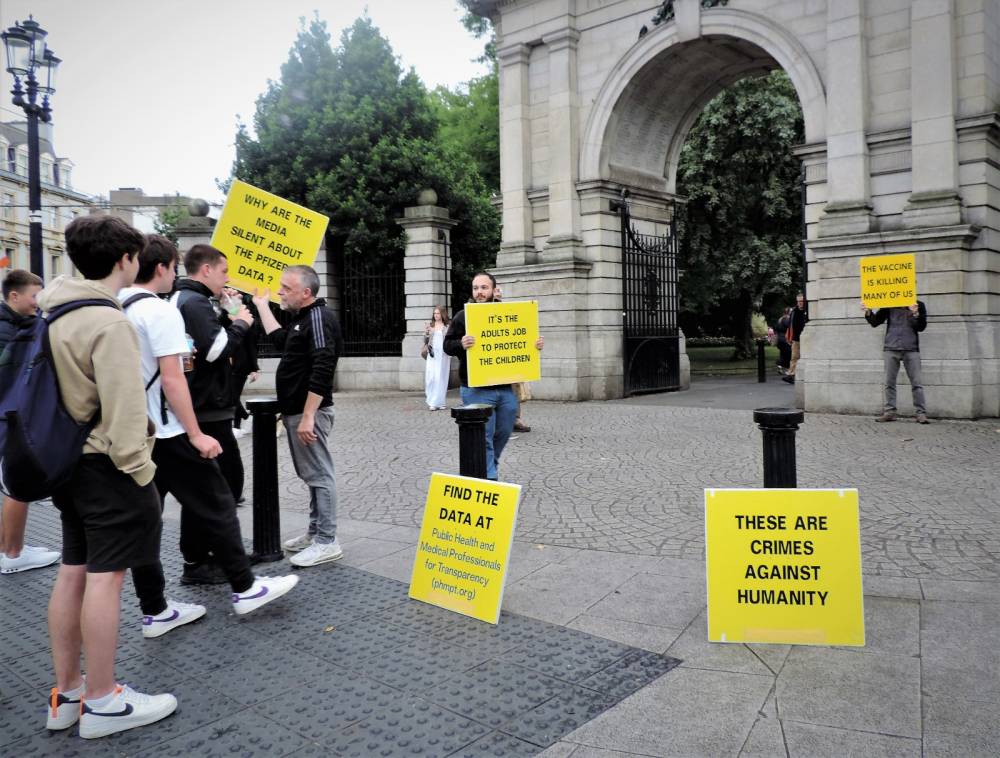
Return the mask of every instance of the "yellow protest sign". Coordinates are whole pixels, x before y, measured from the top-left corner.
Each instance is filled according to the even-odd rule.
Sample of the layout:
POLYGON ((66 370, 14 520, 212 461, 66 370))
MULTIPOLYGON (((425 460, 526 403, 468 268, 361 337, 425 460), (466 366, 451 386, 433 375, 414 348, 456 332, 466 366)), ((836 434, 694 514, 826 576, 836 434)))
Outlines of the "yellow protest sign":
POLYGON ((494 303, 469 303, 465 307, 466 333, 475 337, 475 344, 468 350, 467 359, 469 387, 479 387, 539 380, 541 374, 540 351, 534 346, 539 336, 537 301, 494 303))
POLYGON ((428 492, 409 592, 411 598, 495 624, 499 617, 521 490, 518 485, 466 477, 433 473, 428 492))
POLYGON ((861 568, 858 499, 857 489, 829 490, 783 489, 705 490, 706 548, 708 591, 708 639, 718 642, 861 646, 865 644, 861 568))
POLYGON ((860 261, 861 295, 864 305, 871 309, 908 306, 917 302, 917 280, 914 254, 891 255, 862 257, 860 261))
POLYGON ((289 265, 313 265, 328 224, 329 219, 323 215, 238 180, 234 180, 210 243, 228 256, 230 286, 251 293, 260 288, 270 288, 272 301, 278 302, 277 291, 281 272, 289 265))

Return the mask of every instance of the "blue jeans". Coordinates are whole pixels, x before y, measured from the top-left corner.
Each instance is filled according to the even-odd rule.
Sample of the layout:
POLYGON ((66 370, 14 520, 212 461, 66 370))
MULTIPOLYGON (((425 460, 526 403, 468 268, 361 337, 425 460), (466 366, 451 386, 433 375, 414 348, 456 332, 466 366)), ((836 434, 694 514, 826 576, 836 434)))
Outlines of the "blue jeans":
POLYGON ((487 479, 498 480, 498 467, 500 456, 511 435, 518 410, 518 401, 510 385, 474 388, 462 385, 461 390, 461 397, 464 404, 486 404, 494 409, 486 425, 485 431, 486 441, 487 479))

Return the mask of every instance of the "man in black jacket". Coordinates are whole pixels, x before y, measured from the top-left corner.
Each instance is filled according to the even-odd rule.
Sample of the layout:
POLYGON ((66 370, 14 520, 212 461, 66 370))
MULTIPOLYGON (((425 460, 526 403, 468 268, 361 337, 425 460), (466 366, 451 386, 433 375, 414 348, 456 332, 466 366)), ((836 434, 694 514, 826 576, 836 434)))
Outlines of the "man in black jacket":
MULTIPOLYGON (((4 496, 0 521, 0 573, 9 574, 52 565, 59 560, 61 553, 23 544, 29 504, 4 496)), ((19 330, 28 326, 36 318, 37 306, 36 298, 43 285, 42 279, 31 272, 15 269, 6 274, 2 286, 3 300, 0 304, 0 353, 19 330)))
POLYGON ((919 348, 919 333, 925 330, 927 322, 926 305, 920 300, 907 307, 884 308, 873 310, 862 304, 866 319, 873 328, 887 323, 883 351, 885 372, 883 413, 875 420, 881 422, 891 422, 896 420, 896 385, 900 363, 904 366, 911 385, 913 403, 916 414, 916 421, 921 424, 929 423, 926 413, 926 406, 922 382, 922 372, 919 348))
POLYGON ((791 312, 791 324, 792 334, 790 367, 783 381, 794 384, 797 365, 800 359, 800 342, 802 333, 809 320, 804 294, 799 292, 796 297, 796 306, 791 312))
POLYGON ((340 327, 333 312, 325 307, 325 301, 316 297, 320 284, 316 271, 308 266, 289 266, 282 272, 278 294, 282 309, 295 314, 294 321, 285 328, 280 326, 270 309, 270 290, 259 291, 252 299, 259 312, 262 327, 282 354, 276 373, 276 392, 296 473, 310 489, 310 523, 306 533, 284 543, 284 549, 294 553, 289 562, 302 568, 340 559, 343 551, 336 537, 336 514, 337 506, 334 466, 327 446, 334 419, 332 392, 334 372, 343 347, 340 327))

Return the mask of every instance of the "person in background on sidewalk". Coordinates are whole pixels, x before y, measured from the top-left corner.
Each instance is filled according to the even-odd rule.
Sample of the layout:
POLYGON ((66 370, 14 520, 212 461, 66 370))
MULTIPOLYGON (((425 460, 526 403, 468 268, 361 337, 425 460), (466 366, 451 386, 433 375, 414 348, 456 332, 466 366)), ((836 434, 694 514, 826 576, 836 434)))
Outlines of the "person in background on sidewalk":
MULTIPOLYGON (((233 355, 232 362, 234 402, 234 434, 235 438, 241 438, 246 432, 242 427, 242 421, 249 419, 249 414, 242 402, 241 397, 247 382, 253 383, 257 381, 260 370, 257 351, 259 334, 258 322, 255 318, 254 324, 245 336, 238 351, 233 355)), ((244 502, 242 497, 238 503, 244 502)))
MULTIPOLYGON (((188 277, 178 282, 170 301, 181 313, 186 333, 191 336, 195 349, 193 370, 186 375, 197 420, 202 431, 217 440, 222 445, 222 453, 217 460, 235 501, 241 499, 244 480, 243 466, 239 447, 233 433, 234 408, 231 357, 236 354, 253 323, 253 317, 245 306, 241 307, 231 319, 223 313, 217 299, 222 295, 228 280, 228 262, 224 253, 209 245, 200 244, 192 246, 183 260, 188 277)), ((206 559, 204 563, 185 564, 182 584, 219 584, 227 581, 215 562, 206 559)), ((208 548, 204 545, 188 544, 191 553, 207 556, 208 548)))
MULTIPOLYGON (((486 441, 487 479, 497 480, 500 456, 512 433, 518 410, 518 401, 510 384, 480 387, 469 387, 468 380, 467 352, 475 343, 475 337, 466 333, 464 310, 454 316, 445 338, 444 348, 446 353, 460 358, 461 397, 464 404, 480 403, 489 405, 494 409, 485 427, 486 441)), ((472 279, 472 301, 476 303, 495 302, 496 278, 487 272, 479 272, 472 279)), ((534 345, 536 349, 543 350, 545 340, 540 336, 534 345)))
POLYGON ((791 314, 791 329, 792 333, 791 346, 791 358, 789 370, 782 380, 788 383, 794 383, 797 365, 800 359, 800 342, 802 333, 809 320, 804 294, 800 293, 796 297, 796 305, 791 314))
MULTIPOLYGON (((0 518, 0 574, 10 574, 49 566, 59 561, 60 553, 43 548, 25 545, 24 540, 28 511, 28 503, 4 496, 0 518)), ((2 301, 0 305, 0 354, 11 339, 23 328, 28 326, 37 316, 37 295, 41 291, 43 283, 41 278, 27 271, 16 269, 7 274, 2 284, 2 301)))
POLYGON ((439 305, 434 307, 431 321, 425 325, 424 344, 420 354, 425 360, 425 399, 429 411, 444 410, 451 368, 451 357, 444 353, 443 342, 450 321, 445 307, 439 305))
MULTIPOLYGON (((173 290, 179 259, 177 248, 169 239, 158 235, 148 235, 140 255, 136 284, 118 293, 125 312, 138 333, 148 413, 157 427, 152 459, 157 467, 154 482, 162 501, 171 492, 181 504, 181 551, 187 566, 205 563, 209 549, 232 588, 232 603, 235 614, 243 615, 286 594, 298 582, 298 577, 254 577, 245 551, 232 493, 215 459, 222 451, 219 442, 199 429, 184 373, 182 356, 188 351, 183 320, 178 310, 158 297, 173 290)), ((157 556, 156 562, 132 568, 133 580, 143 614, 142 629, 145 638, 155 637, 205 616, 205 606, 166 600, 163 568, 157 556)))
POLYGON ((917 423, 928 424, 922 380, 922 371, 919 347, 919 333, 925 330, 927 323, 926 305, 920 300, 907 307, 884 308, 873 310, 862 304, 866 320, 874 328, 886 322, 883 352, 885 376, 883 413, 875 420, 879 422, 891 422, 896 420, 896 386, 900 364, 904 365, 907 376, 911 385, 913 406, 915 410, 917 423))
POLYGON ((265 332, 282 354, 276 372, 276 393, 296 473, 310 489, 310 523, 306 533, 284 543, 285 550, 295 553, 289 560, 292 565, 306 567, 340 559, 344 553, 336 537, 337 503, 334 466, 328 447, 334 420, 332 393, 334 373, 343 345, 340 327, 334 314, 317 295, 321 286, 316 271, 308 266, 289 266, 281 273, 279 295, 281 308, 294 314, 294 319, 285 329, 279 325, 269 307, 270 291, 258 292, 253 298, 265 332))
POLYGON ((63 556, 49 605, 49 633, 57 685, 51 690, 46 727, 51 730, 67 729, 78 723, 81 738, 96 738, 152 723, 173 714, 178 702, 172 694, 146 695, 116 683, 114 675, 122 587, 126 569, 148 564, 158 557, 162 524, 159 497, 153 484, 152 435, 141 376, 140 353, 135 331, 121 310, 115 294, 133 283, 138 269, 138 255, 144 244, 143 235, 113 215, 86 215, 73 220, 65 229, 66 247, 72 263, 85 279, 58 277, 39 295, 39 303, 44 311, 76 301, 92 299, 106 301, 108 306, 80 307, 54 322, 48 332, 52 359, 66 411, 81 425, 100 414, 70 480, 53 493, 53 503, 62 516, 63 556), (81 672, 81 651, 86 662, 86 680, 81 672))

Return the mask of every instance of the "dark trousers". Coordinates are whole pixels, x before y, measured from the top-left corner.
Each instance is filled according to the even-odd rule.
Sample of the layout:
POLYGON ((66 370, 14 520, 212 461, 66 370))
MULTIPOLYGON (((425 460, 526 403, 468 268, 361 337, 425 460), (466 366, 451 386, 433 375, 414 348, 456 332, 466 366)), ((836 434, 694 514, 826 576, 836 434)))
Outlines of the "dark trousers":
POLYGON ((234 417, 233 426, 236 429, 240 429, 243 420, 249 418, 249 413, 246 409, 241 400, 241 396, 249 377, 247 374, 238 374, 234 373, 232 378, 233 384, 234 417))
POLYGON ((241 500, 244 486, 244 469, 238 443, 233 433, 233 427, 231 418, 221 421, 199 422, 200 430, 218 440, 222 448, 222 454, 215 459, 230 488, 233 499, 237 502, 241 500))
MULTIPOLYGON (((216 460, 203 459, 184 434, 168 439, 158 439, 153 449, 153 459, 157 466, 155 483, 162 499, 172 493, 181 504, 181 529, 180 548, 186 562, 201 563, 213 556, 229 581, 234 592, 244 592, 253 584, 254 578, 243 543, 234 498, 216 460)), ((143 614, 155 615, 167 608, 163 597, 164 579, 161 564, 133 569, 133 577, 143 614)))

